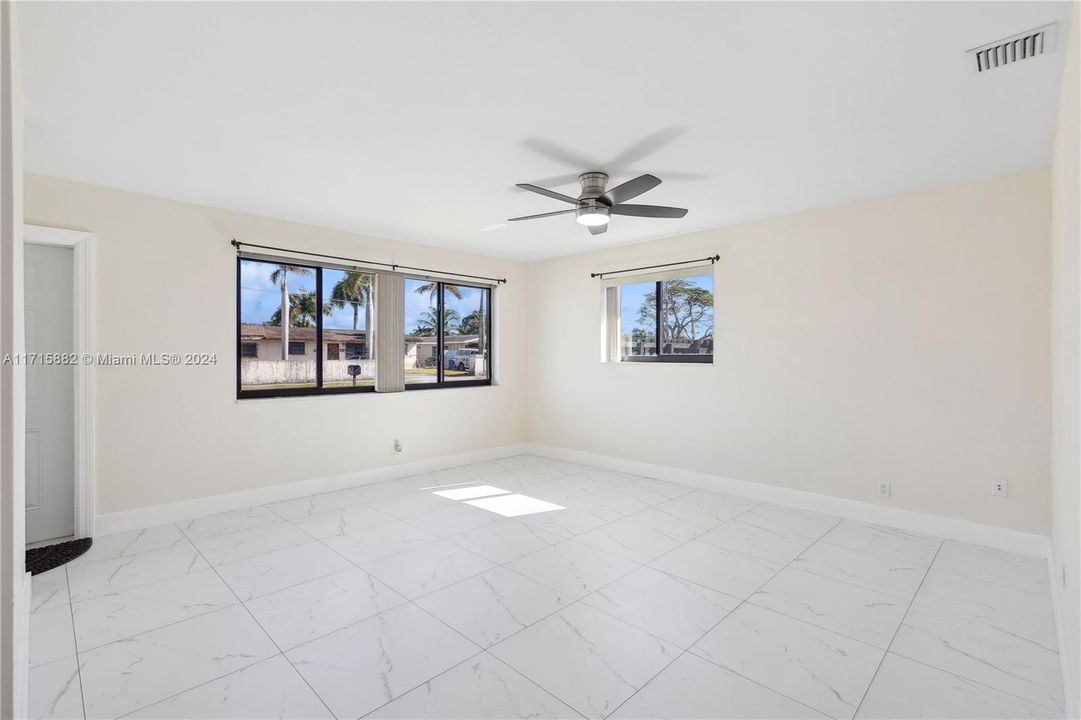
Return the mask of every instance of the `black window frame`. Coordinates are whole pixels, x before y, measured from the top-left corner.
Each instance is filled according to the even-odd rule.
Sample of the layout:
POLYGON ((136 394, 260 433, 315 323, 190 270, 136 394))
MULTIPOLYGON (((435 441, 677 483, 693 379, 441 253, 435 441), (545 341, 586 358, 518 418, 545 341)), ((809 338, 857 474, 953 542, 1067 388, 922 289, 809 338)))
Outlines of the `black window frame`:
MULTIPOLYGON (((436 281, 438 286, 437 303, 436 354, 436 382, 405 383, 404 387, 405 391, 490 386, 493 384, 494 346, 492 331, 493 319, 492 296, 493 287, 485 285, 476 285, 465 283, 436 281), (444 307, 444 289, 447 284, 474 289, 487 293, 486 312, 486 325, 487 357, 486 378, 477 380, 445 380, 444 375, 445 354, 444 347, 443 319, 444 307)), ((421 277, 407 276, 406 280, 431 280, 421 277)))
MULTIPOLYGON (((655 344, 656 354, 650 355, 624 356, 622 352, 622 337, 617 345, 620 349, 620 362, 650 363, 713 364, 713 353, 693 354, 689 353, 677 354, 662 354, 663 342, 663 327, 661 319, 662 314, 663 288, 664 280, 656 280, 655 285, 655 306, 654 310, 655 330, 655 344)), ((709 274, 704 272, 698 276, 709 274)), ((693 274, 687 277, 695 277, 693 274)))
MULTIPOLYGON (((242 262, 248 261, 274 265, 274 260, 238 256, 236 266, 236 313, 235 317, 236 331, 236 399, 248 399, 365 393, 375 391, 374 383, 369 385, 334 387, 323 387, 323 365, 325 361, 323 347, 323 316, 321 312, 316 312, 316 324, 315 343, 318 350, 315 354, 316 368, 315 384, 311 387, 293 388, 272 388, 253 390, 244 390, 241 381, 241 369, 242 291, 241 282, 242 262)), ((313 270, 315 274, 315 294, 317 305, 323 301, 323 269, 336 270, 342 269, 331 265, 326 266, 288 259, 288 264, 313 270)), ((369 329, 366 329, 366 341, 369 329)))
POLYGON ((248 358, 258 358, 258 341, 242 341, 238 347, 239 356, 241 359, 248 358), (249 346, 253 349, 250 354, 245 352, 244 347, 249 346))
POLYGON ((287 354, 291 356, 296 355, 302 356, 306 355, 306 341, 296 341, 290 340, 287 354), (299 350, 293 349, 299 345, 299 350))

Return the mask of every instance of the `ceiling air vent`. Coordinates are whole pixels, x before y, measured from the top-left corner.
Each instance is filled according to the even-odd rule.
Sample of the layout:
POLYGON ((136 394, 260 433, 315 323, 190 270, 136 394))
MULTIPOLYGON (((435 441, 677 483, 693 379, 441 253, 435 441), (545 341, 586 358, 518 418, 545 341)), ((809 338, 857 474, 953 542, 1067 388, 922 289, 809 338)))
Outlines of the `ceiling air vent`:
POLYGON ((1051 53, 1054 48, 1055 32, 1057 23, 1052 23, 968 50, 966 54, 972 56, 973 68, 978 74, 1051 53))

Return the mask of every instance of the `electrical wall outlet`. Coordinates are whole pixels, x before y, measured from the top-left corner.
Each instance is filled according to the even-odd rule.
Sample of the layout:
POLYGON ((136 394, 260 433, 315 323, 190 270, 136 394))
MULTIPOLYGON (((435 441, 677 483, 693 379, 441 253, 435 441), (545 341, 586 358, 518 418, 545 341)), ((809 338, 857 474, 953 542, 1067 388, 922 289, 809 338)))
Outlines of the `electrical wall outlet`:
POLYGON ((1008 496, 1008 480, 1006 478, 995 480, 991 482, 991 495, 994 496, 1004 497, 1008 496))
POLYGON ((877 484, 877 493, 879 497, 886 498, 891 498, 891 486, 889 481, 879 481, 877 484))
POLYGON ((403 451, 403 445, 399 439, 393 439, 393 449, 395 454, 401 454, 403 451))

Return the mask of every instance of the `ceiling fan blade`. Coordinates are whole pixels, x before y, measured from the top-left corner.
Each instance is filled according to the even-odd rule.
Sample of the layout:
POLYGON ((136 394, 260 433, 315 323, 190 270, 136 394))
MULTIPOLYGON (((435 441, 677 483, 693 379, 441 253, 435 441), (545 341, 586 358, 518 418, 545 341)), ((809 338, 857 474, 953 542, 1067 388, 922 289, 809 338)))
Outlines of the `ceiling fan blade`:
POLYGON ((542 218, 553 216, 566 214, 575 212, 577 210, 572 208, 572 209, 563 210, 551 212, 513 218, 508 219, 508 222, 512 222, 542 218))
POLYGON ((515 185, 519 188, 543 195, 550 198, 559 200, 573 204, 578 205, 579 201, 575 198, 531 184, 525 183, 515 185))
POLYGON ((687 213, 688 209, 663 206, 628 204, 614 205, 608 210, 611 214, 618 215, 659 218, 683 218, 687 213))
POLYGON ((650 174, 644 174, 615 187, 600 196, 600 200, 611 206, 617 205, 640 195, 662 183, 660 179, 650 174))
POLYGON ((588 226, 591 234, 596 235, 606 233, 608 228, 608 223, 602 225, 592 226, 588 226))

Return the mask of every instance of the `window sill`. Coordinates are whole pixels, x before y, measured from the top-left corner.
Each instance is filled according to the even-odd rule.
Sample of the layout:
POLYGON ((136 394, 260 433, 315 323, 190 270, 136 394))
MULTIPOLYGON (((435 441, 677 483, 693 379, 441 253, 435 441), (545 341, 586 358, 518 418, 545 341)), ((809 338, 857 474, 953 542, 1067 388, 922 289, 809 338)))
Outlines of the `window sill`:
MULTIPOLYGON (((237 405, 260 405, 267 402, 296 401, 311 401, 334 397, 367 396, 392 396, 402 394, 393 392, 376 392, 374 388, 370 390, 341 392, 306 393, 264 396, 249 396, 235 397, 233 402, 237 405)), ((499 387, 500 383, 494 382, 474 382, 451 385, 422 384, 406 385, 404 392, 410 392, 416 390, 449 389, 469 388, 478 389, 499 387)))
POLYGON ((495 385, 491 380, 485 381, 463 381, 448 383, 413 383, 405 385, 405 391, 427 390, 438 389, 454 389, 468 387, 489 387, 495 385))
POLYGON ((707 361, 657 361, 653 360, 631 361, 618 360, 614 361, 610 360, 602 360, 601 364, 606 365, 636 366, 689 367, 712 367, 716 365, 715 360, 711 359, 707 361))

